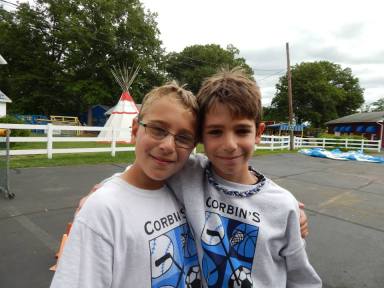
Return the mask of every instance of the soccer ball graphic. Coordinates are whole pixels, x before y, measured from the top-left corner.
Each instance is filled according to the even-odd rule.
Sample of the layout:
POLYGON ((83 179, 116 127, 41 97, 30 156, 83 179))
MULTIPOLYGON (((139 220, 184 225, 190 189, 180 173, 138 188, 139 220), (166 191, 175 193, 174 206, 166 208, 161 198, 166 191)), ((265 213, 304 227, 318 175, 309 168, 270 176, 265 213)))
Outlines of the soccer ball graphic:
POLYGON ((186 287, 191 288, 200 288, 201 286, 200 267, 198 266, 192 266, 187 273, 185 280, 186 287))
POLYGON ((250 270, 242 266, 240 266, 231 276, 228 285, 229 288, 250 288, 252 287, 252 283, 251 274, 250 270))

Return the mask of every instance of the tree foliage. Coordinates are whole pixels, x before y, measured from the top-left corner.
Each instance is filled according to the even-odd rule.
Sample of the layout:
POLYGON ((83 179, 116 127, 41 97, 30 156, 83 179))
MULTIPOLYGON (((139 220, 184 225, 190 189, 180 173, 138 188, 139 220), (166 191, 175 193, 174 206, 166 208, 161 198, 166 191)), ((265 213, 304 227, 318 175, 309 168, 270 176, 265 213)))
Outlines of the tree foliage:
POLYGON ((120 89, 113 79, 110 70, 112 66, 124 63, 130 67, 140 64, 142 68, 131 89, 134 99, 139 102, 148 90, 164 81, 164 74, 159 66, 164 55, 154 14, 144 10, 142 4, 137 0, 37 0, 34 7, 24 4, 20 5, 16 11, 10 12, 0 9, 0 51, 9 64, 0 67, 0 86, 13 101, 9 111, 14 112, 40 114, 69 114, 76 115, 87 110, 90 105, 99 104, 114 105, 120 95, 120 89))
POLYGON ((200 86, 205 78, 209 77, 223 67, 232 68, 236 66, 241 66, 251 77, 253 74, 253 70, 246 63, 244 58, 239 57, 239 50, 232 45, 228 45, 226 49, 221 48, 219 45, 213 44, 207 45, 195 45, 187 47, 179 53, 176 52, 168 54, 165 68, 171 78, 178 80, 179 82, 188 84, 188 88, 195 93, 199 90, 200 86))
POLYGON ((371 104, 372 110, 374 112, 384 111, 384 97, 382 98, 381 98, 371 104))
MULTIPOLYGON (((360 87, 358 78, 354 77, 350 68, 342 69, 340 65, 326 61, 318 62, 304 62, 291 68, 292 78, 293 109, 297 122, 309 121, 315 127, 322 127, 327 121, 354 113, 360 107, 364 101, 363 96, 363 89, 360 87)), ((281 77, 276 85, 277 91, 272 101, 268 117, 278 120, 287 121, 288 115, 288 92, 287 75, 281 77)))

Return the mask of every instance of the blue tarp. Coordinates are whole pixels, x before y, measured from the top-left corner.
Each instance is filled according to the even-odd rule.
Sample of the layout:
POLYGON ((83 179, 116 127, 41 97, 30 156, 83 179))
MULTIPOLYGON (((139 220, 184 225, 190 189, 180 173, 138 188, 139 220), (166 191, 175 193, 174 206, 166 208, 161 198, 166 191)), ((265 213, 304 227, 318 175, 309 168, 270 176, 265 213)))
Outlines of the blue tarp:
POLYGON ((327 150, 322 148, 312 148, 310 149, 302 149, 297 152, 304 154, 305 155, 306 155, 314 157, 326 158, 338 160, 351 160, 369 162, 380 163, 384 163, 384 157, 375 156, 364 154, 361 150, 355 151, 342 152, 342 151, 338 149, 334 149, 330 151, 327 150))

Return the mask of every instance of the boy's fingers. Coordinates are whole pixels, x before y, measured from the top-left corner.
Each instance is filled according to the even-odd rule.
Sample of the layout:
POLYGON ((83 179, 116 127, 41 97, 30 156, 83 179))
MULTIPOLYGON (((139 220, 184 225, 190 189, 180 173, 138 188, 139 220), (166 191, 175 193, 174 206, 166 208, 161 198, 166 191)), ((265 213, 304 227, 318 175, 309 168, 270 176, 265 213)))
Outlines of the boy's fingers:
POLYGON ((304 211, 305 204, 301 202, 298 202, 300 210, 300 226, 301 234, 302 238, 306 238, 309 234, 309 231, 308 220, 307 216, 304 211))
POLYGON ((95 185, 94 185, 90 191, 91 192, 87 195, 89 195, 94 192, 102 186, 103 185, 99 183, 95 185))
POLYGON ((306 238, 308 236, 309 232, 308 222, 306 222, 301 226, 300 231, 301 229, 301 234, 302 238, 306 238))
POLYGON ((304 204, 299 202, 300 212, 300 227, 301 237, 304 238, 308 236, 309 232, 308 222, 308 218, 303 209, 304 208, 304 204))
MULTIPOLYGON (((300 208, 300 229, 302 238, 306 238, 308 236, 309 232, 308 219, 303 209, 304 208, 300 208)), ((303 206, 305 205, 301 203, 303 206)), ((300 202, 299 205, 300 207, 300 202)))

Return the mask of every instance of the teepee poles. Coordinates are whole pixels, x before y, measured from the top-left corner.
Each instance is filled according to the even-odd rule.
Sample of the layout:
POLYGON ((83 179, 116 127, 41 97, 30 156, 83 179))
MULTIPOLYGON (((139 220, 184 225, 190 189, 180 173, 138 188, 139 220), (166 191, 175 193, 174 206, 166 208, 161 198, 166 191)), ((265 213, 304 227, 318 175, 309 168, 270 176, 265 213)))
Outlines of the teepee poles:
POLYGON ((128 92, 129 89, 136 77, 140 69, 140 65, 137 65, 135 69, 131 69, 131 70, 126 66, 128 65, 123 64, 122 66, 118 65, 118 66, 119 67, 113 66, 111 70, 112 74, 113 75, 115 80, 124 92, 128 92))

